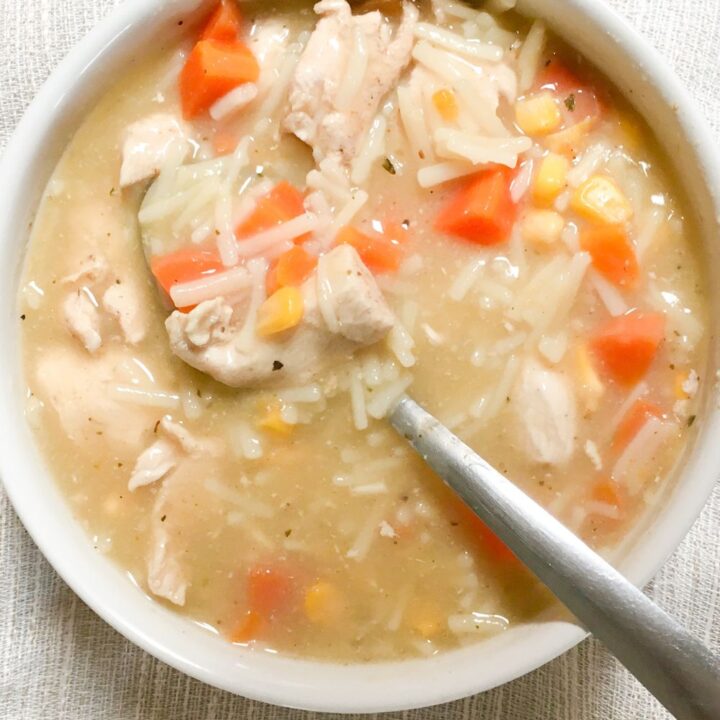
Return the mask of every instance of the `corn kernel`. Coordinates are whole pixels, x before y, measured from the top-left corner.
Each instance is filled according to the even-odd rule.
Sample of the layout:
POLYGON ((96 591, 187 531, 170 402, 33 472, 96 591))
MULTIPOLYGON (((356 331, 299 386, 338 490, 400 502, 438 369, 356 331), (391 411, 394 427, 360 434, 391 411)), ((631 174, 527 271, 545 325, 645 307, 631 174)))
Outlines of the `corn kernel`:
POLYGON ((535 178, 532 189, 533 200, 540 205, 550 205, 566 186, 566 178, 570 165, 569 160, 560 154, 550 153, 542 159, 535 178))
POLYGON ((279 404, 275 403, 267 407, 264 415, 258 422, 258 426, 263 429, 272 431, 284 435, 288 435, 293 432, 294 426, 286 422, 283 418, 279 404))
POLYGON ((298 325, 303 316, 303 300, 300 290, 295 287, 284 287, 279 289, 265 301, 258 311, 257 320, 257 334, 263 337, 285 331, 298 325))
POLYGON ((684 387, 685 384, 688 379, 689 373, 685 372, 681 372, 676 375, 674 385, 674 393, 677 399, 688 399, 690 396, 686 391, 684 387))
POLYGON ((596 120, 589 117, 565 129, 549 135, 544 138, 544 145, 553 152, 577 156, 588 139, 590 131, 596 120))
POLYGON ((583 398, 586 412, 591 413, 597 410, 599 402, 605 391, 605 387, 594 368, 587 346, 584 343, 577 346, 575 353, 575 362, 578 375, 580 392, 583 398))
POLYGON ((528 243, 538 248, 544 248, 553 244, 560 240, 561 234, 564 227, 564 220, 560 214, 552 210, 540 210, 534 209, 527 212, 521 222, 520 228, 523 239, 528 243))
POLYGON ((443 626, 443 620, 441 612, 436 604, 427 600, 416 600, 411 603, 407 610, 406 617, 406 621, 409 627, 424 638, 428 639, 438 634, 443 626))
POLYGON ((459 113, 457 101, 454 92, 449 89, 441 89, 433 93, 432 100, 435 107, 442 119, 448 122, 454 122, 457 118, 459 113))
POLYGON ((304 611, 310 622, 326 624, 334 624, 342 618, 344 607, 344 600, 341 591, 332 583, 325 581, 319 581, 307 590, 304 599, 304 611))
POLYGON ((591 177, 578 187, 571 198, 571 206, 573 210, 587 219, 612 224, 618 224, 628 221, 631 217, 633 212, 628 200, 613 180, 606 176, 596 175, 591 177))
POLYGON ((518 101, 515 107, 516 121, 521 130, 528 135, 546 135, 555 131, 562 124, 562 116, 557 103, 550 92, 545 92, 533 97, 518 101))

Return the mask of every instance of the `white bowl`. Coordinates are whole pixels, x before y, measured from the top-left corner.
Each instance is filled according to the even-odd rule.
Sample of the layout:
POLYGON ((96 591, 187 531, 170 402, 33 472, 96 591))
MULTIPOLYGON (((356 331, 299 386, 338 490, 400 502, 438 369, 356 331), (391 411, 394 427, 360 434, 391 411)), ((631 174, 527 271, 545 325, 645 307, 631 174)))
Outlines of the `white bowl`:
MULTIPOLYGON (((72 515, 38 452, 22 414, 24 389, 19 352, 19 325, 16 299, 21 265, 38 200, 63 147, 89 107, 98 99, 116 74, 161 38, 169 44, 183 30, 178 26, 208 6, 209 0, 130 0, 102 23, 63 61, 38 94, 9 143, 0 168, 0 337, 7 338, 0 358, 0 472, 11 501, 29 533, 58 573, 91 608, 129 639, 163 661, 196 678, 238 694, 281 705, 334 712, 373 712, 414 708, 450 701, 495 687, 543 665, 579 642, 586 635, 579 626, 559 620, 518 627, 483 643, 428 659, 367 665, 327 664, 238 649, 153 602, 129 582, 126 574, 95 551, 72 515)), ((686 189, 698 226, 710 274, 717 272, 720 167, 712 138, 680 83, 658 54, 602 2, 595 0, 519 0, 523 13, 545 18, 556 31, 598 65, 647 118, 675 166, 680 185, 686 189)), ((684 458, 684 468, 662 507, 629 539, 619 567, 634 583, 645 583, 678 545, 703 506, 720 471, 720 414, 716 389, 708 382, 696 440, 684 458)), ((717 369, 718 279, 711 286, 713 323, 708 378, 717 369)))

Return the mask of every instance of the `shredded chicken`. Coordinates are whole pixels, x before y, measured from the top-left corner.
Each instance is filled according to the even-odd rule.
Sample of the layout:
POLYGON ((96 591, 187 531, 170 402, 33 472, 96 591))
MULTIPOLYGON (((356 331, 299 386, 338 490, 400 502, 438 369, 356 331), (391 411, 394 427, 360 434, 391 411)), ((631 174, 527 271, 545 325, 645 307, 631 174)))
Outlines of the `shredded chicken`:
POLYGON ((146 335, 147 323, 140 296, 136 288, 128 282, 110 285, 104 294, 102 300, 103 308, 117 320, 126 341, 131 344, 136 344, 142 341, 146 335))
POLYGON ((158 175, 172 148, 184 147, 186 155, 190 150, 185 129, 181 121, 173 115, 165 113, 159 113, 147 117, 132 124, 127 128, 123 151, 123 159, 120 174, 120 185, 124 188, 158 175))
POLYGON ((568 461, 574 452, 576 429, 576 402, 571 385, 566 376, 558 372, 547 370, 536 361, 532 360, 526 362, 522 370, 513 396, 519 420, 527 442, 521 443, 532 459, 539 463, 562 464, 568 461))
POLYGON ((72 284, 80 281, 90 283, 97 282, 103 280, 107 273, 108 269, 108 263, 104 256, 96 253, 88 255, 80 264, 77 271, 66 276, 61 279, 62 284, 72 284))
POLYGON ((340 245, 322 258, 319 268, 301 287, 304 303, 303 322, 296 328, 275 338, 264 339, 255 337, 246 342, 241 334, 242 322, 233 315, 233 308, 220 298, 203 303, 189 313, 174 312, 166 322, 172 351, 190 365, 233 387, 250 387, 289 377, 299 380, 309 379, 323 363, 331 362, 341 354, 350 354, 360 347, 371 345, 384 337, 394 325, 395 319, 371 275, 353 248, 348 245, 340 245), (209 318, 215 321, 205 323, 206 330, 198 339, 197 326, 209 318))
POLYGON ((81 350, 70 347, 54 346, 49 348, 38 356, 35 374, 38 389, 56 411, 64 433, 79 447, 100 443, 116 443, 133 450, 139 447, 146 428, 155 420, 156 410, 114 399, 108 390, 122 380, 119 369, 126 356, 114 348, 108 348, 101 355, 91 357, 81 350))
POLYGON ((160 438, 142 452, 138 458, 132 472, 128 487, 130 491, 153 483, 165 477, 177 466, 179 459, 179 454, 175 444, 164 438, 160 438))
POLYGON ((83 288, 70 293, 63 302, 62 311, 65 323, 71 334, 79 340, 88 352, 94 353, 102 346, 102 337, 100 331, 100 315, 96 306, 91 299, 88 292, 83 288))
POLYGON ((191 457, 196 458, 204 456, 215 456, 221 454, 221 449, 217 440, 210 439, 206 438, 198 439, 189 431, 185 427, 166 416, 161 419, 159 427, 163 432, 179 446, 181 450, 191 457))
POLYGON ((418 18, 418 9, 409 2, 404 2, 402 19, 393 37, 391 26, 378 10, 353 17, 350 5, 344 0, 323 0, 314 6, 315 12, 323 16, 318 22, 298 63, 289 92, 290 111, 284 121, 284 127, 312 147, 316 162, 330 156, 338 156, 346 166, 355 157, 382 100, 409 62, 414 40, 414 28, 418 18))

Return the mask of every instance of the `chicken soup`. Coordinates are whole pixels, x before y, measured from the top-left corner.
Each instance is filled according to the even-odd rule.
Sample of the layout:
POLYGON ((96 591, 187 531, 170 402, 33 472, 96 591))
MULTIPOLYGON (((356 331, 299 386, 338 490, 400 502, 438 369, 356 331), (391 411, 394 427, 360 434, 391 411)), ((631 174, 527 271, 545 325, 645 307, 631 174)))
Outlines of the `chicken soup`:
POLYGON ((600 74, 535 22, 515 15, 498 1, 481 10, 456 0, 284 3, 223 1, 178 43, 159 40, 143 61, 127 69, 76 131, 49 182, 33 228, 19 301, 27 391, 27 420, 52 471, 97 551, 113 559, 145 593, 231 643, 292 655, 346 661, 372 661, 434 654, 481 640, 537 616, 552 600, 502 543, 430 472, 385 420, 397 400, 407 392, 592 546, 609 553, 660 500, 691 432, 704 367, 705 287, 691 225, 650 131, 600 74))

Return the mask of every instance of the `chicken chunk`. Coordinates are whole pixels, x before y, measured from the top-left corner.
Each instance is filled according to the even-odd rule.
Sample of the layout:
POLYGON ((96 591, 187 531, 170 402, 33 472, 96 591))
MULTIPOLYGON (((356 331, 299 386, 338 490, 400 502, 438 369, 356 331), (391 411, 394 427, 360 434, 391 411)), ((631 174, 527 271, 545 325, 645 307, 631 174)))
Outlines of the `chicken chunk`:
POLYGON ((241 332, 242 324, 235 318, 233 309, 221 298, 203 303, 189 313, 174 312, 166 322, 172 350, 179 357, 190 365, 233 387, 252 387, 291 377, 302 382, 312 377, 323 364, 351 354, 358 348, 373 344, 383 338, 395 324, 395 319, 372 276, 350 245, 340 245, 320 259, 317 271, 306 280, 301 289, 304 303, 304 316, 300 326, 274 339, 253 337, 247 342, 241 332), (199 318, 217 318, 199 338, 195 331, 199 318))
POLYGON ((330 156, 338 156, 346 166, 352 161, 365 137, 382 99, 395 84, 400 74, 409 62, 414 41, 414 27, 418 18, 418 11, 410 2, 404 2, 402 19, 393 38, 391 26, 378 10, 353 17, 350 5, 344 0, 323 0, 315 5, 315 12, 323 16, 318 22, 297 65, 289 92, 290 110, 284 121, 284 128, 312 147, 316 163, 330 156))
POLYGON ((132 124, 127 128, 123 149, 123 157, 120 175, 120 185, 124 188, 153 177, 158 174, 174 148, 178 148, 181 154, 179 161, 183 160, 190 149, 185 128, 180 120, 173 115, 165 113, 159 113, 147 117, 132 124))
POLYGON ((79 340, 89 353, 95 353, 102 344, 102 337, 100 331, 100 315, 97 307, 93 302, 85 289, 79 289, 70 293, 63 302, 62 310, 65 323, 70 333, 79 340))
POLYGON ((102 300, 103 308, 113 317, 117 320, 126 341, 131 344, 137 344, 144 339, 147 329, 147 322, 139 292, 133 285, 127 282, 110 285, 104 294, 102 300))
POLYGON ((92 253, 79 263, 76 271, 62 278, 61 281, 64 284, 72 284, 80 281, 84 282, 93 283, 103 280, 108 271, 108 263, 106 259, 103 255, 96 253, 92 253))
POLYGON ((576 402, 572 387, 567 377, 559 372, 547 370, 535 360, 527 361, 521 372, 514 395, 515 405, 525 441, 521 445, 535 462, 560 465, 568 461, 574 452, 576 429, 576 402))
POLYGON ((177 466, 179 459, 179 453, 176 445, 166 438, 160 438, 142 452, 135 464, 128 485, 130 491, 149 485, 165 477, 177 466))
POLYGON ((140 445, 145 428, 155 421, 157 410, 117 400, 111 395, 111 387, 121 381, 117 371, 125 357, 118 351, 109 349, 97 357, 91 357, 79 349, 58 346, 49 348, 39 355, 34 375, 36 395, 46 404, 53 407, 67 436, 80 447, 101 443, 111 443, 127 448, 136 448, 140 445))

